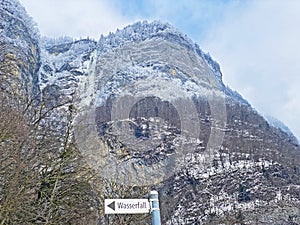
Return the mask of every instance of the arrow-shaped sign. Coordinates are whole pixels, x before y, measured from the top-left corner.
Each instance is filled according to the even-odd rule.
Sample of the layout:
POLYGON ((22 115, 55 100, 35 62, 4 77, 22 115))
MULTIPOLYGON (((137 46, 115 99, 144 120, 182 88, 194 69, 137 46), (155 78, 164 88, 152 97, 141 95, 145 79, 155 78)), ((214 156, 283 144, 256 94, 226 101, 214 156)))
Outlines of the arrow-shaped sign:
POLYGON ((115 211, 115 201, 114 201, 108 205, 107 206, 115 211))
POLYGON ((149 213, 150 211, 150 204, 148 199, 105 199, 105 214, 130 214, 149 213))

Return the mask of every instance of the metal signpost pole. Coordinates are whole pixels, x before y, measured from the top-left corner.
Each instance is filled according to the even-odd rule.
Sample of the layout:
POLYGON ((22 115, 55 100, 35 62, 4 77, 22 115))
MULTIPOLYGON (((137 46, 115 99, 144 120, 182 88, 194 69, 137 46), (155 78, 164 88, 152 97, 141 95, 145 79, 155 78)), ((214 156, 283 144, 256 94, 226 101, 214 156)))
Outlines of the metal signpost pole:
POLYGON ((151 191, 149 195, 150 206, 152 218, 152 225, 161 225, 160 211, 159 207, 158 192, 156 191, 151 191))

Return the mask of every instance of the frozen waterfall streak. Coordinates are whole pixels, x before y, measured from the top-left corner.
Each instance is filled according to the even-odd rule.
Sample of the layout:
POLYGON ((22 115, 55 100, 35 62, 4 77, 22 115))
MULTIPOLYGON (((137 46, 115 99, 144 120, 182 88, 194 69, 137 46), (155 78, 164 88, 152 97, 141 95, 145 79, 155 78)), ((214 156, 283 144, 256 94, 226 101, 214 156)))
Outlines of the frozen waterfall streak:
POLYGON ((79 108, 85 110, 86 107, 90 107, 88 106, 94 101, 95 95, 95 75, 96 65, 97 59, 96 61, 97 55, 97 50, 94 50, 91 54, 91 60, 88 66, 87 71, 87 76, 82 76, 81 81, 80 83, 79 81, 78 94, 78 98, 80 99, 79 104, 79 108))
MULTIPOLYGON (((99 160, 105 160, 109 157, 104 154, 106 148, 102 141, 98 137, 96 125, 95 120, 96 116, 95 113, 95 109, 92 105, 95 100, 95 86, 96 78, 95 80, 96 72, 97 56, 98 54, 96 49, 91 55, 91 60, 87 70, 87 76, 83 77, 78 88, 78 98, 80 99, 78 107, 79 111, 74 121, 74 131, 77 145, 79 149, 85 158, 88 163, 95 169, 100 169, 94 165, 102 165, 100 166, 111 165, 108 163, 99 163, 99 160)), ((109 176, 109 169, 102 168, 100 172, 108 172, 108 174, 103 174, 104 178, 109 176)))

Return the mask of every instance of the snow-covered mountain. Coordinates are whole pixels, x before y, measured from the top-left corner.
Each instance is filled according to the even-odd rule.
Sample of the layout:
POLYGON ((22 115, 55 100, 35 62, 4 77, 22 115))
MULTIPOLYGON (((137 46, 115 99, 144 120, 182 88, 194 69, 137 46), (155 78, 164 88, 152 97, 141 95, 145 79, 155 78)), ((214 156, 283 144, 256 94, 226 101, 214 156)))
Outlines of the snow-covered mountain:
POLYGON ((298 142, 291 134, 272 126, 249 105, 239 94, 224 86, 219 65, 186 36, 168 24, 157 22, 139 22, 101 38, 97 43, 91 40, 82 40, 56 45, 46 44, 47 48, 42 48, 41 89, 46 90, 51 85, 59 86, 53 90, 63 92, 67 97, 73 94, 77 96, 76 104, 79 124, 75 129, 76 137, 83 154, 91 160, 92 166, 109 179, 114 179, 129 185, 156 185, 162 193, 162 205, 164 218, 167 224, 218 224, 222 221, 234 221, 249 224, 272 224, 276 221, 286 225, 288 220, 299 221, 299 173, 293 169, 298 164, 299 152, 298 142), (99 149, 99 145, 104 150, 99 155, 91 154, 99 149), (82 129, 83 124, 93 124, 82 129))
MULTIPOLYGON (((101 38, 97 41, 88 39, 76 40, 67 37, 58 39, 40 38, 32 24, 16 17, 15 21, 21 21, 32 29, 20 28, 18 37, 27 43, 19 46, 30 53, 20 57, 25 63, 16 64, 22 73, 19 77, 27 85, 33 86, 41 92, 41 97, 46 106, 55 110, 50 119, 54 129, 64 129, 69 111, 75 112, 76 117, 73 123, 73 134, 76 144, 91 167, 105 178, 126 186, 148 186, 159 190, 161 198, 162 217, 165 224, 300 224, 300 148, 297 140, 287 130, 274 128, 240 95, 223 84, 220 66, 209 54, 203 52, 197 44, 169 24, 158 22, 138 22, 101 38)), ((2 31, 0 38, 18 54, 17 44, 11 41, 14 36, 3 26, 8 24, 7 19, 1 26, 2 31)), ((2 63, 6 53, 1 51, 2 63)), ((1 14, 3 21, 6 17, 1 14)), ((13 2, 8 11, 12 9, 13 2)))

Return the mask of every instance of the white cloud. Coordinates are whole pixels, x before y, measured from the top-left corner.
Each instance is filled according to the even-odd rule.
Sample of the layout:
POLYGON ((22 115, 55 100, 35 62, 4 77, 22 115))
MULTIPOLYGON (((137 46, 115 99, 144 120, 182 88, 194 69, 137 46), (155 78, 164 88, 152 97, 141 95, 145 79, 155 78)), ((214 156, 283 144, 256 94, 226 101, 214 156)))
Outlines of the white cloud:
POLYGON ((267 1, 254 1, 241 11, 236 11, 232 9, 228 9, 224 21, 220 22, 217 26, 208 31, 210 34, 203 44, 206 50, 210 51, 220 64, 224 75, 224 79, 227 84, 241 93, 256 108, 262 113, 271 115, 278 118, 287 124, 295 133, 298 138, 300 138, 300 106, 299 102, 300 98, 300 78, 299 74, 300 68, 300 47, 299 43, 300 37, 300 1, 267 1))
POLYGON ((24 5, 28 12, 38 24, 41 34, 48 36, 62 36, 64 35, 79 38, 89 36, 98 39, 101 34, 106 34, 111 31, 115 31, 118 27, 122 27, 128 23, 127 19, 123 17, 119 10, 107 0, 98 1, 100 0, 21 0, 22 4, 24 5))

